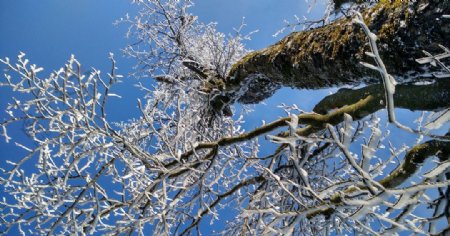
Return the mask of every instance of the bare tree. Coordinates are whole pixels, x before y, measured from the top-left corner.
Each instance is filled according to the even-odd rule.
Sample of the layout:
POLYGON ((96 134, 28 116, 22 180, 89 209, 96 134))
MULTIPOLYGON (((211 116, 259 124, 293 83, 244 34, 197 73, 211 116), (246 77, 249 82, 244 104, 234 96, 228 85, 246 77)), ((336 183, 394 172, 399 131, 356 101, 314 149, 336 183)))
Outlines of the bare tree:
POLYGON ((33 147, 14 142, 29 153, 18 162, 8 161, 12 169, 2 170, 0 182, 13 200, 0 200, 0 232, 5 235, 15 226, 23 233, 48 234, 140 234, 187 235, 200 232, 201 221, 220 221, 222 211, 236 211, 236 217, 221 234, 242 235, 290 234, 301 235, 327 235, 331 233, 393 234, 403 231, 425 234, 447 233, 450 224, 449 189, 450 146, 448 133, 444 135, 431 131, 442 127, 449 120, 448 81, 441 82, 449 75, 445 60, 450 54, 445 44, 440 55, 427 54, 417 62, 439 66, 443 70, 435 75, 441 80, 434 83, 397 85, 378 52, 377 39, 359 14, 354 15, 355 31, 363 29, 371 48, 366 53, 376 63, 363 65, 380 73, 384 87, 369 87, 357 90, 345 89, 322 100, 311 113, 302 111, 296 106, 282 106, 288 116, 261 125, 254 130, 246 131, 241 128, 245 118, 233 115, 231 106, 248 88, 253 76, 237 82, 230 74, 231 67, 248 52, 242 42, 250 37, 241 33, 242 26, 232 35, 228 36, 216 31, 214 24, 202 24, 188 12, 193 3, 188 0, 134 0, 142 9, 135 17, 128 16, 120 21, 130 23, 129 35, 138 40, 123 51, 138 61, 136 76, 154 77, 158 83, 152 88, 138 86, 148 94, 137 102, 142 116, 129 122, 111 123, 106 111, 109 97, 118 97, 109 90, 121 78, 111 54, 112 69, 105 77, 97 70, 82 75, 80 63, 72 56, 66 65, 45 78, 40 77, 41 68, 30 64, 22 52, 15 63, 8 58, 1 60, 7 71, 1 86, 9 87, 19 94, 7 107, 8 117, 0 124, 4 140, 11 141, 8 131, 9 124, 23 122, 27 134, 34 143, 33 147), (421 116, 418 127, 405 127, 395 117, 395 106, 416 110, 430 111, 428 117, 421 116), (392 146, 389 122, 418 138, 411 146, 392 146), (278 145, 271 155, 261 157, 260 146, 265 144, 261 136, 278 145), (374 112, 386 108, 389 112, 387 121, 374 112), (431 158, 436 162, 426 171, 420 167, 431 158), (27 162, 35 163, 35 170, 25 171, 22 166, 27 162), (430 207, 432 211, 417 213, 422 207, 430 207), (417 103, 418 98, 427 104, 417 103))

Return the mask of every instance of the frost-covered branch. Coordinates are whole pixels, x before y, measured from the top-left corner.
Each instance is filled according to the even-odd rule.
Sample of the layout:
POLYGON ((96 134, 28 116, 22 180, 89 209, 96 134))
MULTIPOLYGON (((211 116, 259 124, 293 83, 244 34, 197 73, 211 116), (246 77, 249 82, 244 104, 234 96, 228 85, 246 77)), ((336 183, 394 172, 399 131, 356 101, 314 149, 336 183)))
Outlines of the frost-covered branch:
MULTIPOLYGON (((366 9, 374 5, 378 1, 370 0, 328 0, 323 3, 326 6, 320 19, 315 20, 311 20, 304 16, 301 18, 294 14, 295 21, 291 22, 287 20, 284 20, 284 25, 272 36, 276 37, 288 30, 292 32, 299 31, 304 31, 312 29, 317 27, 321 27, 339 19, 343 17, 348 17, 352 11, 366 9)), ((316 1, 312 1, 309 5, 308 10, 308 14, 316 7, 317 3, 316 1)))
POLYGON ((189 10, 194 4, 189 0, 145 0, 134 2, 143 8, 135 17, 127 16, 116 23, 126 23, 130 25, 127 36, 138 41, 124 50, 125 54, 138 60, 139 72, 146 76, 165 76, 180 80, 198 79, 203 80, 209 77, 216 77, 224 79, 232 64, 248 52, 243 46, 242 41, 248 39, 250 35, 245 35, 241 33, 244 23, 236 30, 236 34, 228 36, 215 30, 215 23, 204 24, 197 21, 197 16, 192 15, 189 10))
MULTIPOLYGON (((403 230, 420 234, 443 231, 438 225, 448 208, 448 142, 441 140, 423 140, 420 136, 412 147, 397 147, 390 142, 390 133, 375 113, 382 107, 379 100, 393 100, 395 83, 387 71, 377 50, 374 36, 368 31, 372 52, 367 54, 376 60, 376 66, 366 65, 380 72, 384 79, 387 96, 362 91, 357 97, 341 102, 334 99, 333 107, 326 106, 318 113, 301 111, 297 106, 282 106, 288 115, 246 131, 242 127, 246 119, 238 114, 231 116, 233 99, 228 95, 240 95, 253 84, 248 81, 235 81, 236 77, 229 76, 231 65, 248 52, 241 43, 246 38, 239 27, 234 35, 228 36, 216 31, 214 24, 202 24, 188 11, 193 3, 188 0, 134 0, 142 9, 135 18, 128 16, 121 20, 130 24, 129 36, 138 42, 125 49, 125 54, 138 60, 137 75, 155 78, 154 87, 136 86, 147 93, 136 102, 140 115, 125 122, 110 122, 107 105, 120 96, 111 92, 111 87, 121 79, 111 54, 112 70, 105 78, 96 68, 86 73, 80 62, 73 57, 60 69, 46 76, 42 76, 42 69, 29 63, 21 53, 16 64, 7 59, 1 61, 6 67, 5 78, 0 85, 16 93, 6 108, 7 116, 1 123, 4 140, 12 141, 27 154, 20 160, 8 160, 10 167, 0 172, 0 182, 8 197, 0 201, 0 234, 6 234, 16 227, 25 233, 48 234, 91 234, 188 235, 202 232, 202 222, 223 223, 223 211, 235 213, 234 220, 228 222, 222 234, 235 235, 297 234, 320 235, 355 233, 366 234, 391 234, 403 230), (20 143, 7 131, 15 124, 21 124, 30 138, 29 142, 20 143), (417 215, 414 210, 426 206, 434 207, 434 212, 417 215), (268 155, 262 156, 261 146, 277 145, 268 155), (431 159, 435 161, 430 169, 422 170, 420 165, 431 159)), ((425 127, 441 127, 448 114, 444 113, 425 127)), ((440 90, 427 85, 418 89, 437 92, 433 95, 446 94, 445 86, 440 90)), ((437 96, 430 98, 422 96, 424 100, 444 100, 437 96)), ((393 102, 388 102, 389 113, 393 108, 393 102)), ((436 110, 434 105, 422 110, 436 110)), ((396 121, 391 113, 390 120, 396 121)))
POLYGON ((383 83, 385 89, 386 103, 387 108, 390 122, 396 122, 394 107, 394 99, 395 87, 397 83, 392 75, 389 74, 383 61, 380 56, 377 45, 376 40, 377 42, 377 36, 371 32, 367 25, 365 24, 362 16, 359 12, 355 12, 355 17, 353 20, 353 22, 360 25, 363 29, 368 38, 370 47, 372 52, 366 52, 366 56, 367 55, 375 60, 376 66, 367 63, 361 62, 361 64, 368 68, 379 72, 382 78, 383 83))
POLYGON ((433 76, 437 78, 449 78, 450 76, 450 68, 445 64, 441 61, 443 60, 450 57, 450 50, 446 47, 442 45, 438 45, 444 52, 440 54, 434 55, 424 50, 423 52, 426 56, 426 57, 415 60, 420 64, 429 64, 435 67, 439 66, 442 70, 442 72, 440 73, 433 73, 433 76))

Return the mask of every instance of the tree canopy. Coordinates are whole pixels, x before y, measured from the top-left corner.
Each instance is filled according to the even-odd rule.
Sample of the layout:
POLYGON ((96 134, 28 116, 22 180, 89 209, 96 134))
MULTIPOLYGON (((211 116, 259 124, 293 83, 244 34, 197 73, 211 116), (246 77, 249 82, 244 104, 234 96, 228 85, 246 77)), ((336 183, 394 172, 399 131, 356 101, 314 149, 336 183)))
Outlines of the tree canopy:
POLYGON ((133 0, 140 9, 136 15, 123 17, 122 22, 129 25, 128 35, 136 41, 124 49, 124 53, 138 62, 133 76, 156 81, 152 87, 139 83, 136 87, 147 94, 136 102, 141 116, 129 121, 112 122, 107 111, 111 97, 121 97, 110 90, 124 77, 118 73, 114 55, 110 54, 111 70, 105 75, 96 69, 83 74, 80 62, 73 55, 64 66, 45 77, 41 76, 42 68, 30 63, 23 52, 16 60, 0 59, 6 71, 0 85, 18 94, 10 100, 0 122, 1 138, 27 151, 26 157, 7 159, 10 168, 0 170, 0 183, 8 197, 0 200, 0 235, 17 229, 23 234, 47 235, 88 234, 190 235, 203 233, 202 223, 225 224, 223 235, 268 235, 393 234, 408 233, 445 235, 450 233, 450 135, 448 131, 449 110, 450 4, 448 0, 390 1, 328 1, 323 20, 300 22, 285 26, 308 26, 304 31, 293 32, 272 46, 253 52, 245 47, 245 41, 251 39, 242 32, 242 25, 233 36, 218 32, 215 24, 199 22, 191 10, 192 0, 133 0), (310 112, 302 110, 300 105, 280 105, 287 115, 268 122, 263 121, 253 129, 244 131, 245 114, 236 113, 235 104, 257 103, 269 97, 280 87, 319 88, 348 85, 321 99, 310 112), (22 124, 33 145, 20 144, 8 131, 16 123, 22 124), (419 111, 416 125, 404 124, 397 117, 398 108, 419 111), (401 139, 400 134, 413 136, 415 141, 395 147, 394 140, 401 139), (275 145, 268 155, 262 154, 261 148, 275 145), (33 170, 24 167, 28 162, 33 164, 33 170), (232 215, 232 219, 224 222, 225 215, 232 215))

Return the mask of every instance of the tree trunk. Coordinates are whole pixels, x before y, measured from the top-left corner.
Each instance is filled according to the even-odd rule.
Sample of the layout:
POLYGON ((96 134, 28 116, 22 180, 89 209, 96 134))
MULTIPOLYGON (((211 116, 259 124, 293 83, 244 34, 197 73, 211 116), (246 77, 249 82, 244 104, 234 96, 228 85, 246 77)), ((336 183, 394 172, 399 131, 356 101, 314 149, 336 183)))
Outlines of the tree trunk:
MULTIPOLYGON (((349 84, 379 82, 378 75, 358 63, 362 61, 373 62, 364 52, 370 51, 367 42, 367 38, 358 25, 352 24, 352 18, 343 18, 328 25, 307 31, 292 33, 277 43, 265 49, 251 53, 240 60, 233 67, 226 82, 228 95, 239 94, 237 99, 243 103, 256 103, 272 95, 278 87, 285 86, 300 88, 320 88, 343 84, 349 84), (242 86, 246 86, 246 91, 242 92, 242 86), (234 92, 241 89, 240 93, 234 92)), ((437 45, 441 44, 448 47, 450 43, 450 20, 441 16, 450 13, 449 0, 420 0, 416 2, 411 1, 395 0, 391 2, 387 0, 381 0, 378 4, 362 13, 366 23, 369 27, 378 37, 378 46, 382 57, 389 73, 396 75, 403 75, 407 72, 412 71, 417 73, 423 71, 419 64, 414 60, 423 56, 422 49, 434 53, 442 52, 437 45)))

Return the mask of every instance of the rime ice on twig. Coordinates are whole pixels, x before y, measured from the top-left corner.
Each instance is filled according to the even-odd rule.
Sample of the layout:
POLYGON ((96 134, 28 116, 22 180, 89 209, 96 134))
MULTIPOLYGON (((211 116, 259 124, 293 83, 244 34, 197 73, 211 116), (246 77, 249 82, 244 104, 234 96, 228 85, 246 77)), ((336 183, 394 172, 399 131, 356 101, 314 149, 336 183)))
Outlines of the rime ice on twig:
MULTIPOLYGON (((364 99, 325 115, 303 112, 296 106, 282 106, 290 116, 266 123, 248 132, 242 130, 243 116, 225 117, 220 114, 211 115, 205 111, 213 98, 221 96, 221 81, 227 73, 231 64, 246 53, 241 41, 245 38, 237 28, 237 36, 228 37, 216 31, 213 24, 202 25, 186 10, 193 4, 187 0, 135 0, 144 9, 134 18, 127 17, 124 21, 132 23, 130 34, 137 36, 138 43, 126 49, 128 55, 137 58, 140 66, 138 71, 155 78, 159 83, 152 88, 136 85, 148 94, 136 102, 141 116, 126 122, 108 122, 108 105, 121 95, 110 93, 110 88, 118 79, 115 62, 111 54, 112 68, 105 81, 98 70, 83 74, 81 65, 73 56, 64 67, 45 78, 40 77, 42 69, 32 65, 20 53, 17 65, 13 65, 8 58, 2 61, 12 73, 5 76, 4 86, 24 95, 13 99, 7 109, 8 118, 1 122, 4 138, 9 139, 6 128, 12 123, 24 121, 25 130, 34 141, 34 146, 16 145, 28 153, 21 161, 8 161, 11 170, 2 170, 0 181, 11 198, 0 200, 0 233, 6 233, 15 226, 27 233, 32 230, 40 234, 95 233, 106 234, 146 234, 161 235, 199 233, 201 223, 208 220, 210 224, 222 219, 222 211, 236 212, 235 220, 227 224, 223 234, 232 235, 298 234, 321 235, 352 233, 369 234, 392 234, 402 230, 418 233, 438 232, 437 222, 445 217, 448 195, 448 161, 443 160, 415 182, 408 180, 427 158, 440 154, 442 142, 433 140, 411 147, 396 148, 386 139, 390 132, 382 132, 380 121, 376 116, 366 119, 348 114, 362 112, 370 99, 364 99), (280 145, 270 155, 261 157, 260 146, 267 144, 258 139, 267 133, 270 140, 280 145), (437 207, 434 213, 418 216, 414 214, 414 209, 428 205, 437 207), (21 167, 26 163, 37 164, 30 172, 21 167), (379 157, 385 146, 389 146, 387 157, 379 157), (438 192, 437 199, 427 195, 432 189, 438 192), (274 135, 280 128, 287 128, 286 132, 274 135)), ((391 93, 395 84, 382 67, 366 65, 383 73, 391 93)), ((377 59, 376 51, 369 54, 377 59)))
POLYGON ((416 61, 420 64, 429 64, 435 67, 438 66, 442 69, 442 72, 438 73, 433 73, 433 76, 437 78, 449 78, 450 76, 450 68, 445 64, 441 61, 443 60, 450 57, 450 50, 446 47, 442 45, 438 45, 444 52, 440 54, 434 55, 424 50, 423 52, 426 56, 427 57, 416 59, 416 61))
POLYGON ((379 72, 382 77, 382 80, 385 87, 387 106, 388 113, 390 122, 396 122, 394 107, 394 98, 393 98, 395 91, 395 85, 397 84, 393 76, 388 73, 386 68, 379 54, 377 44, 376 45, 377 36, 371 32, 367 25, 365 24, 362 16, 359 12, 355 12, 355 17, 353 20, 353 22, 360 25, 363 29, 365 33, 368 37, 371 50, 371 52, 365 54, 375 59, 376 65, 369 64, 364 62, 360 63, 368 68, 379 72))

